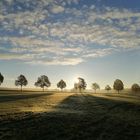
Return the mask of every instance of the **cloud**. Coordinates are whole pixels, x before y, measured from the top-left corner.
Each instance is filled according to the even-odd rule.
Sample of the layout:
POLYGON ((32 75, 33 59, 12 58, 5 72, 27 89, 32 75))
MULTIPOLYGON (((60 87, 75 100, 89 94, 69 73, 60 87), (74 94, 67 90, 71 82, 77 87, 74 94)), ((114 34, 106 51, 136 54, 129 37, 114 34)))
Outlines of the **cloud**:
MULTIPOLYGON (((82 45, 78 47, 73 45, 71 45, 67 47, 64 43, 57 41, 51 42, 53 41, 47 41, 29 38, 26 37, 18 38, 9 37, 8 40, 14 47, 7 50, 7 53, 0 54, 0 60, 19 60, 29 64, 35 64, 54 65, 77 65, 77 64, 85 62, 88 58, 101 57, 102 57, 108 54, 111 51, 108 49, 91 49, 90 47, 82 46, 82 45)), ((8 39, 3 39, 3 40, 7 40, 8 39)))
POLYGON ((126 9, 122 9, 114 8, 105 7, 104 10, 104 12, 97 12, 96 9, 92 10, 91 11, 87 13, 88 17, 88 20, 92 22, 93 22, 97 19, 105 19, 103 20, 110 19, 120 19, 118 20, 123 19, 128 19, 136 17, 134 18, 140 18, 140 13, 138 12, 134 12, 130 10, 126 9))
POLYGON ((64 7, 57 5, 53 5, 51 9, 51 12, 55 14, 57 14, 63 12, 65 10, 64 7))
POLYGON ((41 64, 39 65, 76 65, 81 63, 84 62, 84 59, 80 58, 60 58, 58 59, 54 59, 42 61, 40 60, 34 61, 34 60, 26 63, 30 64, 35 65, 41 64))
POLYGON ((76 6, 80 0, 57 0, 33 0, 35 1, 27 0, 23 1, 17 0, 19 4, 17 4, 14 8, 15 0, 8 0, 6 5, 1 1, 0 8, 0 26, 1 24, 0 33, 0 60, 18 60, 30 64, 58 65, 76 65, 98 57, 104 57, 113 53, 116 53, 122 50, 126 51, 129 50, 135 50, 140 48, 140 25, 139 27, 140 19, 140 12, 122 8, 123 9, 116 8, 104 7, 100 12, 95 5, 88 6, 84 5, 80 8, 76 8, 76 6))
POLYGON ((103 57, 107 55, 111 54, 117 50, 113 48, 108 48, 106 49, 97 49, 87 52, 84 57, 87 58, 94 58, 103 57))
MULTIPOLYGON (((65 25, 62 23, 60 23, 60 24, 56 26, 54 24, 54 28, 52 30, 51 35, 55 37, 59 37, 63 38, 65 35, 65 40, 67 40, 69 42, 77 42, 83 44, 93 43, 97 45, 117 47, 120 48, 135 48, 133 49, 138 48, 140 43, 139 36, 134 29, 134 31, 130 30, 123 30, 112 25, 108 26, 108 25, 87 25, 73 24, 65 23, 65 25)), ((133 28, 136 26, 133 24, 134 27, 133 28)), ((131 27, 132 29, 132 26, 131 27)))
POLYGON ((28 61, 33 59, 33 55, 31 54, 21 54, 23 55, 19 54, 15 54, 3 53, 5 54, 0 54, 0 60, 21 60, 28 61))

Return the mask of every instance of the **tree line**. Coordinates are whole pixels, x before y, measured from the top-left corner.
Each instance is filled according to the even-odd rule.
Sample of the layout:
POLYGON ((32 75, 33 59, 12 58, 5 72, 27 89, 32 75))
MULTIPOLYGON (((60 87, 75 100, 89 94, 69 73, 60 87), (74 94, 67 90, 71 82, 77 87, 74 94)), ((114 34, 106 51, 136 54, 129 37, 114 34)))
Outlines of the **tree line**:
MULTIPOLYGON (((49 79, 46 75, 41 75, 34 84, 36 87, 40 87, 44 92, 44 88, 47 87, 47 88, 51 86, 51 83, 49 79)), ((87 85, 85 81, 86 80, 80 77, 77 79, 79 80, 78 83, 74 83, 74 90, 77 91, 81 92, 82 91, 86 89, 87 85)), ((15 86, 20 86, 21 92, 23 86, 27 86, 28 84, 28 82, 25 76, 21 74, 22 75, 19 75, 15 81, 15 86)), ((114 81, 113 88, 114 89, 119 93, 122 90, 124 89, 124 85, 122 81, 120 79, 117 79, 114 81)), ((62 92, 62 90, 67 86, 65 81, 62 78, 57 84, 57 88, 60 88, 62 92)), ((131 86, 131 90, 134 92, 136 92, 140 91, 140 86, 136 83, 131 86)), ((92 90, 93 88, 95 92, 95 94, 97 89, 100 89, 100 87, 98 83, 92 83, 92 90)), ((0 86, 4 81, 4 77, 0 72, 0 86)), ((106 91, 107 89, 108 93, 111 89, 110 85, 106 85, 105 88, 106 91)))

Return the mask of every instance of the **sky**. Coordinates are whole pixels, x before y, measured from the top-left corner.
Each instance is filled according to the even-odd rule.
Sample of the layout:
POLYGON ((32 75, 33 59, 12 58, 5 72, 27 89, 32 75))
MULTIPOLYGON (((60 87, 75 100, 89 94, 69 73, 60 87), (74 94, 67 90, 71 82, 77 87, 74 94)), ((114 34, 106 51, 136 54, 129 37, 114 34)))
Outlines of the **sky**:
POLYGON ((91 88, 92 83, 97 82, 103 89, 108 83, 111 87, 115 79, 120 79, 124 82, 124 86, 128 88, 134 83, 140 84, 140 0, 0 0, 0 71, 5 77, 4 83, 0 86, 7 87, 15 87, 14 83, 17 77, 21 74, 25 75, 29 83, 27 87, 34 87, 34 83, 40 75, 47 75, 49 78, 52 84, 51 88, 55 88, 58 81, 62 79, 67 82, 67 88, 72 88, 78 77, 83 77, 89 86, 86 88, 91 88))

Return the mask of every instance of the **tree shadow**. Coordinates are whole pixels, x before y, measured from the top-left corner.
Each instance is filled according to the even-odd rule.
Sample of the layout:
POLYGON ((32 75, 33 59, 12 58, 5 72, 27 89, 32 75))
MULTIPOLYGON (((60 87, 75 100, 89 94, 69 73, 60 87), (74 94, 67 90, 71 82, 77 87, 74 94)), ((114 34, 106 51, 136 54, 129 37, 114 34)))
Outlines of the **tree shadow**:
POLYGON ((116 99, 116 97, 128 99, 136 99, 140 98, 139 96, 135 95, 116 95, 106 94, 105 96, 111 97, 115 97, 116 99))
MULTIPOLYGON (((113 109, 118 108, 123 109, 127 111, 127 108, 129 111, 129 107, 131 109, 135 107, 140 106, 140 105, 138 105, 134 103, 128 101, 116 100, 112 98, 111 99, 109 98, 100 97, 88 94, 77 94, 70 96, 62 101, 61 103, 54 107, 57 109, 62 108, 78 110, 82 110, 86 112, 86 113, 91 112, 96 112, 94 113, 100 112, 111 111, 111 109, 113 109)), ((122 97, 122 98, 126 98, 125 97, 122 97)), ((129 98, 130 97, 126 97, 127 98, 129 98)), ((115 97, 114 95, 113 97, 115 97)))
POLYGON ((12 95, 8 95, 4 96, 5 95, 1 96, 0 97, 0 103, 14 101, 21 100, 25 99, 36 98, 44 96, 49 96, 55 93, 41 93, 39 94, 28 94, 30 95, 26 94, 27 95, 23 94, 24 95, 20 94, 16 95, 17 94, 12 95))
POLYGON ((33 114, 29 112, 29 116, 28 114, 27 117, 19 117, 24 114, 19 114, 15 119, 9 120, 5 122, 0 123, 0 133, 2 126, 6 128, 2 130, 10 135, 6 136, 3 138, 8 140, 12 139, 17 140, 19 139, 24 140, 28 139, 29 140, 47 140, 45 139, 54 140, 58 139, 65 140, 105 140, 121 140, 119 139, 128 140, 133 140, 131 139, 139 140, 140 136, 139 134, 140 126, 140 105, 138 105, 121 101, 99 97, 96 97, 89 94, 75 94, 70 96, 69 96, 62 101, 57 105, 55 106, 53 110, 49 112, 37 113, 33 114))

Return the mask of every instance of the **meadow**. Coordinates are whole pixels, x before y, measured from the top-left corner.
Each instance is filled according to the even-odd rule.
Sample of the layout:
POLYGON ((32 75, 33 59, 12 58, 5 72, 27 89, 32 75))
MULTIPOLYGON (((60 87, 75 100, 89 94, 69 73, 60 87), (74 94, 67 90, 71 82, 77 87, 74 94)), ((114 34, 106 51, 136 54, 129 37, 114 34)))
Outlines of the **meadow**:
POLYGON ((122 93, 118 94, 113 92, 107 93, 99 93, 85 92, 79 93, 75 92, 45 91, 46 92, 38 91, 25 91, 21 92, 16 90, 1 90, 0 93, 0 139, 3 140, 67 140, 140 140, 140 93, 122 93))

